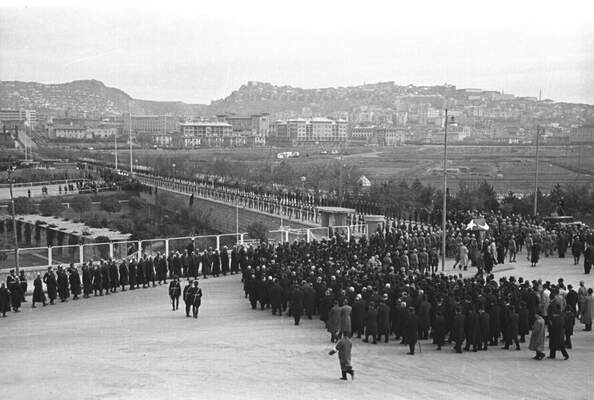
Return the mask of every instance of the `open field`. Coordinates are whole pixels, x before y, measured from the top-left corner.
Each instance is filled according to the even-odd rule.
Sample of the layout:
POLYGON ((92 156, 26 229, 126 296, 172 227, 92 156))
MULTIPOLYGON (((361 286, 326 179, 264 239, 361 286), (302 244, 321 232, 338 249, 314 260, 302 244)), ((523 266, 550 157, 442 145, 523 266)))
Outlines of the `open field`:
MULTIPOLYGON (((184 397, 207 399, 369 399, 373 398, 416 399, 592 399, 594 383, 594 334, 582 332, 582 324, 577 324, 570 361, 556 360, 533 361, 525 343, 520 351, 506 351, 493 347, 487 352, 455 354, 449 348, 437 353, 429 341, 422 341, 422 352, 412 357, 405 355, 407 348, 394 342, 373 346, 354 339, 353 364, 356 371, 356 381, 340 382, 338 360, 326 354, 332 346, 320 320, 306 320, 297 328, 289 317, 274 317, 267 311, 252 311, 242 293, 238 276, 201 281, 205 296, 198 320, 184 317, 182 309, 173 313, 168 304, 167 289, 163 286, 32 309, 25 302, 23 311, 0 320, 0 333, 5 339, 2 358, 3 372, 0 376, 0 397, 4 399, 53 399, 57 397, 83 399, 177 399, 184 397)), ((522 261, 500 274, 555 280, 562 275, 568 283, 576 283, 585 276, 567 259, 546 258, 537 268, 530 268, 522 261)), ((594 274, 587 277, 587 286, 594 286, 594 274)))

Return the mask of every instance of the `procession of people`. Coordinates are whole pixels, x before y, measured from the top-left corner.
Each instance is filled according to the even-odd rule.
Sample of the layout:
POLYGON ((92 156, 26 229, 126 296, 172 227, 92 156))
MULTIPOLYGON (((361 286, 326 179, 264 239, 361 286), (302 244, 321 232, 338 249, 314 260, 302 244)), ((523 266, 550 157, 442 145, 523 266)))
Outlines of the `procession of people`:
MULTIPOLYGON (((396 340, 408 346, 408 354, 414 355, 419 341, 431 339, 437 351, 450 344, 456 353, 485 351, 496 346, 508 350, 526 347, 536 352, 535 360, 543 359, 546 331, 549 337, 549 358, 555 358, 558 350, 567 360, 576 321, 582 322, 585 331, 590 331, 594 312, 593 288, 587 288, 582 280, 576 288, 561 278, 556 282, 529 280, 512 276, 495 279, 492 269, 497 263, 514 262, 524 242, 517 243, 515 237, 531 238, 530 248, 526 250, 533 264, 535 248, 549 242, 548 235, 556 234, 580 244, 585 263, 592 263, 593 236, 591 229, 571 227, 550 229, 540 225, 514 223, 504 218, 501 224, 488 232, 461 230, 469 221, 449 222, 447 241, 454 244, 446 250, 456 261, 441 274, 432 261, 439 253, 439 236, 434 229, 420 225, 395 224, 366 238, 346 240, 340 236, 320 241, 262 245, 254 249, 249 256, 247 268, 243 269, 243 290, 253 309, 270 310, 273 315, 293 316, 295 325, 299 325, 302 317, 312 319, 315 314, 324 322, 331 342, 338 342, 343 336, 355 337, 374 344, 396 340), (460 271, 475 267, 476 275, 464 276, 460 271), (507 242, 503 258, 497 244, 507 242)), ((563 258, 562 246, 556 250, 563 258)))

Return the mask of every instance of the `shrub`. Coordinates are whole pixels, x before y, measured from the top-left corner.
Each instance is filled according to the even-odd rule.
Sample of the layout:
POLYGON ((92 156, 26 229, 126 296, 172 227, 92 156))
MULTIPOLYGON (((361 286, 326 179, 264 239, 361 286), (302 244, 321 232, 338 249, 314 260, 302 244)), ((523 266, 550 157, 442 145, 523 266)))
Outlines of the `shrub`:
POLYGON ((18 197, 14 199, 15 213, 18 214, 28 214, 32 213, 34 208, 32 203, 30 199, 27 197, 18 197))
POLYGON ((257 221, 252 223, 247 227, 247 232, 249 236, 250 237, 254 239, 258 239, 261 241, 266 241, 267 239, 268 230, 267 227, 261 222, 257 221))
POLYGON ((87 196, 80 195, 73 198, 70 204, 73 210, 79 214, 79 216, 86 212, 90 211, 92 206, 91 201, 88 196, 87 196))
POLYGON ((41 215, 46 216, 57 215, 61 213, 65 208, 57 198, 49 197, 42 200, 40 204, 39 208, 41 215))
POLYGON ((120 204, 115 198, 111 197, 107 197, 102 200, 100 204, 102 210, 112 213, 118 212, 122 209, 120 204))

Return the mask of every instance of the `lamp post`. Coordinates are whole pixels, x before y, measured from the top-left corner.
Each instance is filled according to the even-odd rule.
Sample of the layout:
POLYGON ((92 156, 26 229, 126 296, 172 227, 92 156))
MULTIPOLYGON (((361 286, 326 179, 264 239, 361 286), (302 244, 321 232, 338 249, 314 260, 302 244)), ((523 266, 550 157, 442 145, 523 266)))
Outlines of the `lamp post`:
POLYGON ((18 250, 19 248, 17 232, 16 221, 15 208, 13 192, 13 180, 12 176, 13 170, 13 166, 11 166, 8 171, 11 205, 11 212, 13 229, 14 239, 14 245, 15 267, 17 275, 19 274, 19 263, 18 250))

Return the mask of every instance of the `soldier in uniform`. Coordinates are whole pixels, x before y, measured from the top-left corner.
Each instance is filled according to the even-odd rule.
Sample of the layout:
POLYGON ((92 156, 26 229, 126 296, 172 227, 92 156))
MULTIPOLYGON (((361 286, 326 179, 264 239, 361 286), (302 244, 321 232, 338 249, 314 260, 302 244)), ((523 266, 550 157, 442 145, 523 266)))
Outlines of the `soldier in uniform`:
POLYGON ((187 284, 186 285, 183 290, 183 298, 185 303, 186 313, 186 317, 190 317, 190 312, 192 304, 191 298, 188 295, 188 293, 193 286, 193 282, 191 278, 188 278, 187 284))
POLYGON ((202 290, 198 285, 198 280, 193 281, 193 287, 188 290, 187 295, 191 299, 193 317, 197 319, 198 315, 199 307, 201 306, 202 290))
POLYGON ((181 288, 180 283, 177 276, 174 276, 174 279, 170 282, 169 287, 169 295, 171 299, 172 303, 172 310, 174 311, 178 309, 179 305, 179 298, 181 294, 181 288))
POLYGON ((21 300, 22 302, 26 302, 26 298, 25 297, 27 290, 28 286, 27 279, 25 275, 25 271, 21 269, 19 276, 19 281, 21 289, 21 300))

